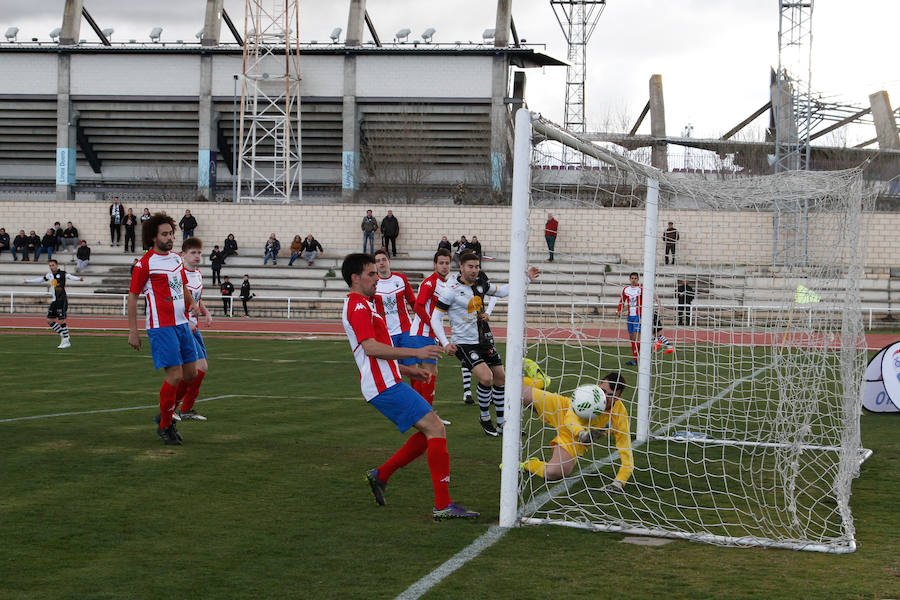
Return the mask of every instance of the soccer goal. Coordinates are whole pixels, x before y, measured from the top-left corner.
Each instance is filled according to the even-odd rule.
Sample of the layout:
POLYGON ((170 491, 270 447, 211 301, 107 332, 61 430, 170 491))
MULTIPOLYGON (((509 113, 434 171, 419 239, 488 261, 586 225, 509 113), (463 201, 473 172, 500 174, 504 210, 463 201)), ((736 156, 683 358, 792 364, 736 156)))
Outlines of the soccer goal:
POLYGON ((868 452, 861 447, 859 422, 866 349, 860 303, 866 221, 871 204, 858 170, 751 175, 662 172, 609 147, 591 143, 523 109, 516 116, 510 271, 511 298, 527 297, 527 303, 509 302, 507 342, 507 404, 501 480, 501 525, 546 524, 686 539, 728 546, 765 546, 842 553, 855 550, 854 527, 849 504, 851 484, 868 452), (579 385, 598 382, 607 372, 620 371, 627 383, 622 399, 629 416, 634 468, 621 493, 607 491, 621 464, 613 435, 596 437, 565 478, 549 481, 520 468, 527 459, 549 460, 557 431, 520 403, 523 356, 535 360, 549 379, 548 390, 566 397, 579 385), (633 357, 625 317, 616 315, 616 301, 633 270, 639 273, 642 290, 638 366, 627 365, 633 357), (547 261, 542 227, 548 211, 559 218, 560 232, 553 263, 547 261), (673 262, 666 265, 667 222, 678 223, 679 237, 673 262), (528 263, 541 267, 541 281, 526 287, 524 275, 528 263), (654 313, 659 314, 661 330, 654 328, 654 313))

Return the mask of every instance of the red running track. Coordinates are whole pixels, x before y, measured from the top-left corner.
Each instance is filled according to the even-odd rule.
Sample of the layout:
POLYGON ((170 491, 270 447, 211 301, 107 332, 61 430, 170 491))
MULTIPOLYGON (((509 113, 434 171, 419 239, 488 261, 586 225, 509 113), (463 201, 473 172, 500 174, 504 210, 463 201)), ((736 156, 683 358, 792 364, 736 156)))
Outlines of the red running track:
MULTIPOLYGON (((342 323, 331 320, 304 320, 233 318, 221 317, 214 320, 213 326, 201 329, 208 333, 313 336, 344 336, 342 323)), ((730 332, 710 330, 675 330, 668 336, 675 344, 714 343, 732 345, 769 346, 784 343, 784 333, 740 331, 730 332)), ((605 328, 588 328, 576 333, 569 330, 548 328, 542 330, 528 329, 529 338, 543 337, 560 341, 577 338, 608 342, 628 342, 625 329, 605 328)), ((86 330, 112 333, 125 332, 129 329, 126 317, 83 317, 77 316, 68 318, 69 328, 75 331, 86 330)), ((0 319, 0 333, 11 333, 15 330, 36 330, 49 332, 45 318, 32 315, 2 315, 0 319)), ((879 349, 898 340, 898 336, 891 334, 868 334, 866 338, 868 349, 879 349)), ((788 335, 791 346, 819 345, 828 341, 808 334, 798 333, 788 335)), ((506 329, 502 327, 493 327, 497 339, 505 339, 506 329)))

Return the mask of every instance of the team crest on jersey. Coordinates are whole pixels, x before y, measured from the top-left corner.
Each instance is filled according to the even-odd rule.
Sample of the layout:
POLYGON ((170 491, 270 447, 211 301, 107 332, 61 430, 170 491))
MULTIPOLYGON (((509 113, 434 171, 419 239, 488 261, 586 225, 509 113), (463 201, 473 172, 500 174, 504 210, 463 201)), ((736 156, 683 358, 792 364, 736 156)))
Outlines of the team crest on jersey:
POLYGON ((395 296, 385 296, 383 298, 383 302, 386 312, 389 308, 392 311, 396 309, 397 305, 396 298, 395 296))
POLYGON ((475 285, 474 291, 478 294, 479 294, 483 295, 485 291, 483 287, 481 285, 477 285, 476 287, 475 285))
POLYGON ((478 359, 478 354, 474 351, 470 353, 470 357, 473 361, 478 359))

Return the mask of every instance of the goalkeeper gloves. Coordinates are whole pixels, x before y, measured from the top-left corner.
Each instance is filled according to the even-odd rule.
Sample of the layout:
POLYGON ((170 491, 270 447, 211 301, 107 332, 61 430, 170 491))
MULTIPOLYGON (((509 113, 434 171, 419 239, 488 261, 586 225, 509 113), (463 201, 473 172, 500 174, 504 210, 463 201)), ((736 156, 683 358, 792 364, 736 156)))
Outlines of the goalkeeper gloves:
POLYGON ((604 429, 582 429, 576 436, 577 441, 582 444, 588 445, 600 438, 605 437, 609 433, 604 429))
POLYGON ((615 480, 610 483, 602 487, 601 490, 610 494, 620 494, 624 492, 624 485, 622 481, 618 480, 615 480))

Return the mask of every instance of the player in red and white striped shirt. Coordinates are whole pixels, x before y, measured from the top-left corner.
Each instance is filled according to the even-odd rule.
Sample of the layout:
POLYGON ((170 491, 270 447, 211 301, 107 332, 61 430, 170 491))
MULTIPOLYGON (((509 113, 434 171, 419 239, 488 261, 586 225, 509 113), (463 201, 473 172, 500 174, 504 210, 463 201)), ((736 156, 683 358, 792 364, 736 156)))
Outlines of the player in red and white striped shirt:
MULTIPOLYGON (((373 258, 367 254, 349 254, 342 263, 342 275, 350 290, 343 307, 342 321, 360 373, 362 391, 366 401, 395 424, 402 433, 413 427, 418 429, 397 452, 379 467, 366 473, 366 478, 379 505, 385 505, 384 493, 388 480, 396 470, 407 465, 426 452, 434 491, 433 517, 437 519, 478 517, 478 513, 452 503, 449 494, 449 457, 444 426, 429 404, 417 393, 400 379, 401 367, 397 365, 396 359, 409 357, 419 359, 436 359, 441 350, 436 346, 418 348, 393 348, 386 322, 369 299, 374 296, 379 278, 373 258)), ((411 372, 416 370, 405 367, 406 371, 411 372)))
POLYGON ((399 336, 408 335, 412 324, 406 306, 407 302, 410 308, 414 308, 416 297, 408 280, 402 273, 392 273, 389 257, 386 252, 380 249, 374 253, 376 270, 379 278, 377 282, 375 294, 373 300, 377 310, 385 319, 390 336, 396 348, 402 345, 399 336))
MULTIPOLYGON (((434 272, 423 281, 419 288, 414 308, 415 316, 413 320, 408 341, 410 347, 419 347, 438 344, 430 327, 431 316, 451 268, 451 253, 445 249, 439 249, 434 256, 434 272)), ((417 391, 433 406, 435 398, 436 377, 438 369, 437 360, 426 360, 418 362, 420 366, 431 374, 429 381, 419 382, 413 382, 413 388, 417 391)))
MULTIPOLYGON (((207 421, 206 417, 196 412, 193 407, 199 394, 199 389, 209 369, 205 344, 199 328, 198 314, 188 311, 188 317, 199 355, 197 362, 197 376, 188 383, 183 380, 176 391, 176 404, 181 403, 178 414, 182 420, 190 420, 207 421)), ((182 245, 182 257, 187 281, 186 285, 190 294, 202 312, 206 313, 205 322, 206 327, 212 326, 212 317, 202 301, 203 286, 202 273, 198 268, 202 260, 202 241, 197 236, 185 239, 182 245)))
POLYGON ((186 278, 181 257, 173 252, 175 224, 173 218, 158 212, 145 222, 143 229, 143 244, 151 248, 133 267, 128 299, 129 344, 138 351, 142 347, 137 327, 137 299, 142 292, 146 298, 146 326, 155 368, 165 368, 165 379, 159 393, 160 419, 157 433, 167 445, 181 445, 182 439, 171 420, 175 409, 177 386, 183 381, 189 382, 195 378, 198 354, 187 316, 188 310, 203 314, 186 287, 186 278))

